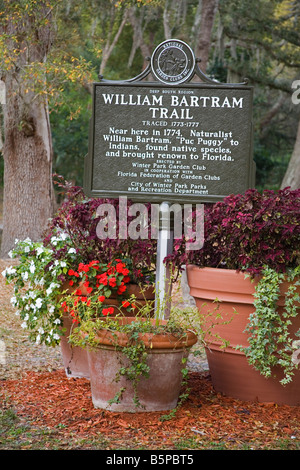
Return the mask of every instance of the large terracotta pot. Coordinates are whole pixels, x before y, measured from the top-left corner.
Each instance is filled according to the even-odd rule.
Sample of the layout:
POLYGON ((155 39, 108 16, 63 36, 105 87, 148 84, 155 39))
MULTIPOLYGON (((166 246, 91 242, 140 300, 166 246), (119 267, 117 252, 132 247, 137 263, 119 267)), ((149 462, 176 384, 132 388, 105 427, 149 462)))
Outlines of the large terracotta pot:
MULTIPOLYGON (((92 400, 95 408, 100 408, 112 411, 130 412, 171 410, 176 407, 180 391, 182 379, 182 359, 187 357, 189 349, 197 340, 197 336, 192 332, 188 332, 187 336, 180 339, 171 335, 156 335, 143 333, 140 338, 144 341, 148 352, 147 363, 150 368, 150 377, 142 377, 137 386, 137 395, 141 405, 137 407, 133 401, 134 393, 132 382, 123 376, 116 382, 116 375, 122 365, 128 364, 128 360, 124 354, 115 347, 116 336, 106 330, 100 330, 98 336, 98 346, 96 350, 88 350, 88 354, 92 400), (122 387, 126 388, 120 402, 111 404, 108 402, 115 397, 122 387)), ((126 333, 118 333, 118 346, 124 346, 129 342, 126 333)), ((123 317, 118 321, 132 322, 135 318, 123 317)))
MULTIPOLYGON (((292 382, 285 386, 279 383, 283 375, 279 367, 273 370, 276 378, 266 378, 262 375, 252 366, 248 362, 244 353, 234 348, 239 345, 245 347, 249 346, 248 339, 249 333, 244 332, 249 319, 249 315, 254 312, 253 297, 255 290, 255 282, 253 283, 241 273, 231 270, 212 268, 201 268, 190 265, 187 269, 187 277, 190 290, 190 295, 194 297, 197 306, 201 313, 205 314, 206 319, 204 327, 207 332, 207 343, 206 351, 208 363, 213 385, 216 391, 223 393, 228 396, 248 401, 271 402, 290 405, 300 405, 300 370, 296 371, 292 382), (216 313, 222 313, 223 320, 216 320, 216 313), (229 346, 224 349, 223 340, 229 341, 229 346), (214 299, 218 299, 221 303, 216 303, 214 299), (218 334, 222 340, 218 340, 218 334)), ((300 329, 300 319, 298 315, 294 320, 290 331, 294 333, 300 329)), ((279 311, 283 309, 284 301, 283 294, 278 301, 279 311)))

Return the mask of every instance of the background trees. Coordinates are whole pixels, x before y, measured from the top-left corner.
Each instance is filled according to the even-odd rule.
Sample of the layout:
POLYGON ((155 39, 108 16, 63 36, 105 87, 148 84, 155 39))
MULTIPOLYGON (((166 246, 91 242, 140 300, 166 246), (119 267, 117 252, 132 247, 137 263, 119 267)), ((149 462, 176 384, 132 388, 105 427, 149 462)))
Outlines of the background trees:
POLYGON ((54 202, 51 174, 56 171, 78 184, 82 184, 84 157, 87 153, 89 120, 91 113, 91 84, 101 74, 107 79, 126 79, 137 75, 147 63, 146 58, 162 40, 173 37, 184 40, 193 48, 203 71, 221 81, 238 82, 246 76, 254 87, 254 132, 255 140, 254 155, 257 165, 257 187, 275 188, 288 185, 300 187, 300 105, 292 102, 292 83, 300 79, 299 26, 300 0, 187 0, 89 0, 85 2, 78 0, 19 0, 14 2, 0 0, 0 54, 1 86, 6 86, 6 105, 2 106, 0 148, 3 141, 0 170, 3 174, 3 159, 5 163, 4 188, 4 225, 2 241, 2 257, 7 253, 16 238, 39 237, 47 220, 51 215, 54 202))
POLYGON ((298 0, 291 1, 269 1, 255 0, 251 2, 251 8, 249 2, 233 0, 219 0, 219 13, 222 26, 221 40, 225 41, 225 48, 222 56, 218 55, 218 61, 227 65, 230 75, 246 76, 255 87, 255 155, 258 171, 258 184, 262 186, 271 186, 275 187, 291 185, 294 189, 300 186, 300 175, 299 142, 296 138, 300 115, 299 110, 291 100, 292 84, 299 77, 300 71, 300 4, 298 0), (291 165, 287 167, 292 151, 295 155, 291 165), (229 47, 226 54, 226 42, 229 47))
POLYGON ((47 98, 42 92, 46 85, 36 65, 45 61, 52 43, 51 12, 50 6, 43 2, 33 9, 32 5, 27 4, 27 14, 23 15, 21 3, 11 7, 11 3, 4 1, 2 5, 1 30, 2 60, 6 67, 2 72, 2 79, 5 83, 6 93, 5 120, 5 134, 3 150, 4 162, 4 226, 2 240, 2 249, 5 254, 12 246, 12 240, 22 237, 24 233, 33 238, 39 235, 38 225, 45 226, 46 222, 51 215, 51 211, 54 202, 51 173, 52 155, 52 147, 47 98), (36 75, 37 86, 40 87, 40 91, 32 87, 29 69, 32 64, 32 73, 36 75))
POLYGON ((46 1, 22 0, 15 2, 4 0, 0 2, 1 59, 1 80, 5 88, 4 127, 4 142, 2 150, 4 162, 3 225, 1 255, 5 256, 13 246, 15 239, 31 238, 36 239, 41 236, 54 209, 55 201, 52 183, 52 163, 53 157, 52 136, 49 118, 49 98, 52 98, 54 106, 63 101, 64 81, 69 84, 83 77, 83 71, 79 60, 73 59, 53 48, 56 24, 53 17, 56 5, 53 0, 46 1))

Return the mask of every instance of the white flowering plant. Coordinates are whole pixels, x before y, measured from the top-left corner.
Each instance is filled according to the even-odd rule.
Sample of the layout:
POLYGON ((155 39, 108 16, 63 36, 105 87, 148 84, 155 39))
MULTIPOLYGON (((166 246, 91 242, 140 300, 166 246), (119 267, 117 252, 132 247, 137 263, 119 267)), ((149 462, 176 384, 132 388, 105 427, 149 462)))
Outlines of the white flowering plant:
POLYGON ((56 346, 60 341, 61 336, 64 332, 62 327, 61 296, 68 284, 69 271, 78 261, 79 257, 68 235, 62 233, 58 233, 51 238, 51 244, 45 246, 43 242, 33 242, 28 238, 23 241, 16 240, 16 247, 8 254, 12 258, 19 261, 6 269, 2 273, 8 283, 14 283, 14 293, 11 299, 11 303, 16 309, 16 313, 22 321, 21 326, 29 332, 30 339, 39 344, 45 344, 49 346, 56 346), (57 253, 64 252, 63 259, 58 259, 57 253))
MULTIPOLYGON (((11 300, 22 322, 22 326, 28 330, 33 341, 51 346, 59 344, 61 337, 64 333, 63 324, 63 303, 69 296, 71 288, 75 293, 84 276, 84 271, 75 281, 73 275, 81 264, 86 265, 96 260, 104 266, 119 259, 130 259, 130 266, 131 282, 141 283, 141 276, 144 284, 152 284, 156 258, 156 240, 145 238, 134 240, 129 238, 123 239, 118 236, 110 238, 98 238, 97 227, 101 216, 97 215, 99 205, 109 202, 118 211, 118 200, 91 199, 86 197, 82 188, 61 181, 61 176, 57 185, 63 190, 63 201, 55 217, 51 219, 44 235, 44 239, 40 241, 32 241, 28 238, 23 241, 16 241, 16 245, 10 253, 11 258, 16 259, 16 263, 2 272, 8 283, 14 283, 14 294, 11 300)), ((128 211, 132 202, 128 201, 128 211)))

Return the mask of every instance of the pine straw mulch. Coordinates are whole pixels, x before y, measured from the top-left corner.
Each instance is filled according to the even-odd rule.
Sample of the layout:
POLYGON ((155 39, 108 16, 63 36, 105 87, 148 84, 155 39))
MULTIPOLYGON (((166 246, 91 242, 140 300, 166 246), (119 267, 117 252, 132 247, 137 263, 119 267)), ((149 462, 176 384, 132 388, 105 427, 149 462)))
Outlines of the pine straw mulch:
MULTIPOLYGON (((157 450, 196 449, 283 449, 299 450, 300 446, 299 431, 300 407, 281 406, 236 400, 214 392, 208 371, 190 372, 188 378, 189 396, 171 419, 163 420, 162 416, 167 413, 158 412, 118 413, 95 409, 92 404, 89 380, 67 378, 63 369, 59 350, 41 347, 30 343, 13 313, 9 300, 11 290, 10 286, 5 286, 1 278, 0 339, 6 347, 6 351, 0 355, 0 395, 2 406, 2 414, 9 410, 13 410, 19 420, 38 436, 34 439, 31 433, 31 441, 0 429, 0 449, 14 449, 19 438, 19 449, 42 449, 53 448, 50 442, 51 432, 56 441, 56 449, 153 449, 157 450), (4 444, 1 438, 3 434, 8 437, 4 444)), ((4 263, 0 262, 0 268, 4 269, 4 263)))

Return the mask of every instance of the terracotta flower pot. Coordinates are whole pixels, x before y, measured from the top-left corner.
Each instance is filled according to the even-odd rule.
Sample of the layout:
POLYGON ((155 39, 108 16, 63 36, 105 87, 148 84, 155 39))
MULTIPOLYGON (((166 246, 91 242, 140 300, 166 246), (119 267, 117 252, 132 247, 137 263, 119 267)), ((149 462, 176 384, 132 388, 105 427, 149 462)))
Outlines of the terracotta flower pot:
MULTIPOLYGON (((98 346, 96 350, 88 350, 88 354, 92 400, 95 408, 107 409, 111 411, 130 412, 171 410, 176 407, 180 391, 182 379, 181 369, 183 368, 182 359, 187 357, 189 349, 198 340, 194 332, 188 332, 186 336, 180 339, 173 335, 161 334, 157 335, 145 333, 140 335, 140 339, 144 341, 148 351, 147 363, 150 368, 150 377, 142 377, 137 386, 137 395, 142 407, 137 407, 133 401, 134 393, 132 382, 122 375, 119 381, 115 380, 121 365, 129 364, 127 357, 115 348, 116 336, 119 346, 125 346, 128 342, 127 334, 118 332, 114 334, 105 329, 98 332, 98 346), (109 403, 123 387, 125 388, 120 403, 109 403)), ((135 318, 123 317, 118 321, 132 322, 135 318)))
MULTIPOLYGON (((253 283, 241 273, 231 270, 212 268, 201 268, 189 265, 187 269, 187 276, 190 289, 190 295, 194 297, 197 306, 201 313, 205 313, 206 321, 204 327, 208 334, 206 352, 213 385, 216 391, 223 393, 228 396, 248 401, 271 402, 290 405, 300 405, 300 370, 296 370, 292 382, 285 386, 279 383, 283 376, 280 368, 274 368, 273 372, 277 378, 266 378, 252 366, 248 363, 246 355, 241 351, 234 348, 238 345, 245 347, 249 346, 248 339, 249 333, 244 331, 248 322, 249 315, 254 312, 253 297, 255 290, 255 282, 253 283), (216 339, 216 335, 229 342, 229 346, 223 349, 221 340, 216 339), (216 320, 215 313, 222 313, 223 321, 216 320), (219 304, 214 303, 215 299, 220 300, 219 304), (228 320, 228 324, 223 323, 228 320)), ((298 331, 300 327, 300 316, 293 318, 291 333, 298 331)), ((284 298, 282 295, 278 301, 279 311, 283 309, 284 298)))
MULTIPOLYGON (((72 319, 67 315, 63 315, 63 328, 67 330, 61 338, 60 347, 64 366, 67 377, 83 377, 89 379, 90 375, 88 362, 87 351, 77 346, 72 346, 68 341, 68 339, 72 325, 72 319)), ((134 294, 137 299, 135 303, 138 311, 147 301, 155 298, 154 287, 150 286, 142 290, 137 284, 128 284, 128 296, 134 294)), ((114 311, 113 316, 121 313, 125 316, 129 316, 131 314, 124 308, 120 310, 119 305, 119 301, 112 297, 106 301, 106 305, 114 307, 114 311)), ((62 292, 69 294, 75 291, 77 287, 72 287, 67 283, 65 283, 62 288, 62 292)), ((82 282, 78 287, 81 291, 83 295, 89 295, 85 287, 82 282)))
MULTIPOLYGON (((136 300, 134 302, 136 308, 135 309, 134 314, 137 314, 140 310, 140 309, 144 307, 148 301, 153 301, 155 298, 155 291, 153 286, 149 286, 144 288, 136 284, 127 284, 127 294, 129 298, 132 295, 134 295, 136 300)), ((117 299, 114 293, 110 298, 106 299, 103 303, 110 307, 114 307, 113 315, 121 314, 125 316, 132 316, 133 312, 132 311, 128 312, 126 308, 120 307, 120 303, 117 299)), ((154 308, 152 308, 149 313, 152 315, 154 314, 154 308)))
POLYGON ((68 338, 70 334, 72 326, 72 319, 67 315, 63 315, 63 326, 66 330, 65 334, 61 337, 60 346, 62 357, 66 375, 69 378, 85 378, 89 379, 90 377, 88 360, 87 351, 77 346, 73 346, 68 342, 68 338))
MULTIPOLYGON (((155 293, 154 286, 141 287, 137 284, 131 283, 126 285, 127 289, 126 292, 129 297, 134 295, 136 299, 134 303, 136 308, 134 313, 137 313, 147 302, 155 299, 155 293)), ((103 304, 107 305, 107 307, 114 307, 113 315, 117 315, 121 314, 125 316, 132 316, 132 312, 128 312, 126 308, 120 307, 120 303, 118 299, 117 300, 117 295, 113 293, 108 299, 104 300, 103 304)), ((85 286, 83 284, 85 283, 81 282, 78 287, 81 291, 83 296, 87 296, 89 295, 85 286)), ((150 312, 152 316, 154 312, 154 307, 150 312)))
MULTIPOLYGON (((64 335, 61 336, 60 345, 61 354, 64 367, 67 378, 85 378, 89 379, 89 370, 87 352, 81 348, 76 346, 72 346, 68 341, 72 326, 73 325, 71 317, 62 311, 62 317, 63 323, 62 328, 65 329, 64 335)), ((62 286, 61 290, 64 294, 69 295, 77 288, 77 286, 71 287, 67 282, 62 286)), ((60 295, 58 301, 62 301, 63 295, 60 295)))

